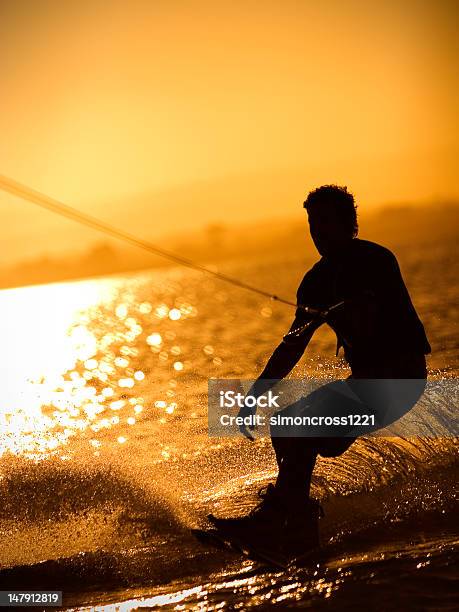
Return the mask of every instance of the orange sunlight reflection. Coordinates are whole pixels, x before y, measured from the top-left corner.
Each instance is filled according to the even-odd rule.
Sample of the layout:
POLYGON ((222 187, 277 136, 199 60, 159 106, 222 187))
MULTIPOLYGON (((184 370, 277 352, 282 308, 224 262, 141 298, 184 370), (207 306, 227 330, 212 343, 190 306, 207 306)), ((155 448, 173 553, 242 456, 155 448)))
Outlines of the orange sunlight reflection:
MULTIPOLYGON (((118 294, 119 280, 102 280, 55 284, 0 291, 0 336, 4 350, 0 356, 0 365, 6 381, 0 404, 0 456, 7 452, 39 459, 56 453, 63 459, 71 459, 71 452, 63 448, 78 433, 84 432, 96 457, 103 443, 95 436, 102 437, 105 431, 119 424, 119 432, 111 438, 124 445, 129 439, 128 429, 137 423, 144 410, 144 398, 133 388, 147 381, 145 371, 133 365, 138 356, 144 363, 148 354, 176 374, 187 368, 187 362, 175 359, 183 351, 177 343, 167 348, 165 341, 176 342, 176 333, 170 330, 163 334, 145 332, 139 320, 168 321, 174 326, 196 315, 196 308, 178 298, 171 308, 162 302, 153 305, 148 302, 136 303, 135 292, 118 294)), ((173 401, 175 381, 171 379, 165 400, 157 400, 152 405, 161 412, 157 422, 166 423, 165 417, 176 412, 177 403, 173 401)))
MULTIPOLYGON (((117 425, 133 426, 142 413, 144 398, 125 394, 145 380, 145 372, 131 366, 131 358, 138 356, 137 340, 144 330, 133 313, 137 312, 140 318, 151 312, 154 320, 168 319, 174 322, 193 314, 193 308, 187 303, 171 308, 162 302, 154 306, 146 301, 134 307, 126 302, 126 293, 121 303, 115 303, 117 282, 113 279, 48 285, 1 291, 0 296, 0 332, 4 349, 0 357, 0 365, 6 381, 0 404, 0 456, 7 452, 39 459, 56 453, 63 459, 71 458, 64 446, 79 432, 91 429, 95 435, 88 442, 97 456, 102 443, 96 436, 117 425), (118 322, 107 331, 108 320, 103 322, 104 332, 96 328, 98 319, 88 315, 92 309, 106 305, 118 322)), ((163 337, 155 331, 141 342, 142 346, 176 372, 184 368, 183 362, 169 359, 169 353, 163 349, 163 337)), ((178 404, 170 401, 175 393, 168 391, 167 400, 154 403, 164 415, 172 415, 178 404)), ((129 440, 124 426, 122 434, 114 437, 120 445, 129 440)), ((181 349, 177 344, 170 348, 170 356, 180 355, 181 349)), ((175 338, 169 331, 166 337, 175 338)))
POLYGON ((7 452, 37 457, 45 455, 67 442, 78 430, 82 430, 98 419, 98 415, 104 411, 103 403, 106 399, 105 395, 96 395, 95 388, 87 385, 87 380, 96 377, 100 380, 107 380, 107 372, 97 368, 97 362, 91 359, 96 354, 97 344, 95 336, 84 324, 84 318, 66 334, 76 318, 79 310, 91 306, 110 294, 110 287, 106 284, 95 282, 84 282, 72 284, 57 284, 1 291, 0 298, 1 309, 0 332, 4 347, 9 347, 10 351, 3 351, 0 357, 1 367, 7 381, 0 406, 0 454, 7 452), (87 369, 83 377, 74 370, 78 361, 85 361, 87 369))

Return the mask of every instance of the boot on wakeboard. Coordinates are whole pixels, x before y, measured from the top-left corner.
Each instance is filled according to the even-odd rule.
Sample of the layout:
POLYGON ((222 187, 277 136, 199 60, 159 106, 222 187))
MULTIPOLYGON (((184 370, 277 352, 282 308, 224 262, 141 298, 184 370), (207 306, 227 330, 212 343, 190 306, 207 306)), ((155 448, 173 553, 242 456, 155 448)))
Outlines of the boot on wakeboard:
POLYGON ((279 495, 274 486, 270 484, 259 492, 262 501, 247 515, 235 518, 218 518, 211 514, 208 517, 213 526, 230 540, 234 539, 240 542, 245 542, 254 549, 270 549, 287 557, 292 558, 305 555, 309 551, 320 546, 318 521, 324 514, 319 502, 307 498, 303 501, 289 504, 279 495))

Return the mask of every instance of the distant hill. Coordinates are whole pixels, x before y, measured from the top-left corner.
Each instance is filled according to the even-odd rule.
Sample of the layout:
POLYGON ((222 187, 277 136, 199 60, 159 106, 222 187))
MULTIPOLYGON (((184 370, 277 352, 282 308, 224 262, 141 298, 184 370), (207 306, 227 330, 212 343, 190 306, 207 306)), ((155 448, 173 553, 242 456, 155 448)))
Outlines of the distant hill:
MULTIPOLYGON (((294 257, 302 253, 308 260, 317 256, 308 234, 306 217, 303 222, 280 218, 237 225, 226 225, 216 222, 208 225, 204 228, 151 241, 162 248, 201 263, 217 263, 229 258, 244 258, 263 253, 263 257, 275 257, 277 253, 294 257)), ((121 242, 109 239, 99 241, 83 252, 72 252, 60 257, 43 257, 31 259, 9 267, 0 268, 0 288, 62 281, 172 265, 168 261, 136 248, 124 246, 121 242)), ((378 209, 372 213, 360 216, 360 236, 377 241, 393 249, 411 244, 418 247, 434 250, 440 248, 443 243, 451 243, 456 240, 459 229, 459 204, 452 203, 433 206, 392 206, 378 209)))

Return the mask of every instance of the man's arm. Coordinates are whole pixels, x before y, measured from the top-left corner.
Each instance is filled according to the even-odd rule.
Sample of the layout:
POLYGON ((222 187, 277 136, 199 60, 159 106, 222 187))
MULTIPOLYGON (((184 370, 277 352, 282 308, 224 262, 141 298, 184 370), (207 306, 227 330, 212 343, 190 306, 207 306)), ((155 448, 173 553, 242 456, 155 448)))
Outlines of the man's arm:
MULTIPOLYGON (((266 392, 275 385, 277 381, 287 376, 297 363, 303 354, 315 331, 325 320, 318 318, 314 320, 302 310, 298 309, 297 310, 295 319, 290 328, 289 332, 285 335, 283 340, 274 351, 268 361, 264 369, 252 386, 247 395, 258 397, 266 392), (307 324, 307 328, 295 334, 295 330, 301 330, 307 324)), ((248 430, 253 430, 254 426, 241 425, 239 428, 242 434, 252 441, 255 440, 248 430)), ((252 407, 244 406, 239 410, 239 416, 245 417, 251 414, 255 414, 256 409, 252 407)))
POLYGON ((271 388, 277 380, 282 379, 288 375, 298 362, 302 356, 314 333, 324 321, 320 319, 315 320, 308 316, 298 308, 295 319, 292 324, 289 331, 281 342, 274 351, 268 361, 264 369, 252 386, 249 394, 257 396, 261 395, 271 388), (308 328, 296 335, 291 333, 298 330, 308 323, 308 328))

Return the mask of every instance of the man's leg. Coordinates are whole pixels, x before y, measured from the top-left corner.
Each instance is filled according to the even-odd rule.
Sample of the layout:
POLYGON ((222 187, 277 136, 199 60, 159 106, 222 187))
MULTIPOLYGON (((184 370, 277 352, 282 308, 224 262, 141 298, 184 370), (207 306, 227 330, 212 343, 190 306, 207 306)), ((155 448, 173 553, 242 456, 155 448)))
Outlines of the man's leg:
POLYGON ((304 500, 309 498, 311 479, 317 456, 318 453, 314 438, 297 438, 279 437, 273 436, 272 443, 275 451, 278 468, 278 474, 275 486, 276 492, 285 499, 294 500, 304 500))
POLYGON ((336 457, 345 452, 355 440, 355 437, 345 436, 349 432, 347 427, 309 427, 305 425, 281 425, 283 418, 294 418, 308 416, 329 416, 336 417, 348 413, 357 413, 361 411, 363 405, 357 397, 350 394, 345 381, 336 381, 318 388, 307 396, 290 405, 276 414, 279 420, 271 428, 271 438, 279 470, 275 488, 282 498, 293 502, 308 499, 310 494, 311 479, 318 454, 327 457, 336 457), (313 438, 312 433, 318 434, 313 438))
MULTIPOLYGON (((325 437, 329 431, 316 427, 312 430, 318 437, 313 437, 302 429, 295 426, 283 427, 282 420, 271 425, 271 436, 279 469, 276 485, 269 485, 262 497, 263 501, 246 516, 233 519, 219 519, 212 517, 213 524, 221 530, 246 538, 254 543, 273 546, 281 549, 290 554, 301 554, 319 545, 318 519, 321 513, 321 506, 309 497, 311 478, 317 455, 336 456, 343 452, 354 442, 353 438, 325 437)), ((311 412, 317 414, 342 414, 346 400, 339 385, 327 384, 276 414, 280 416, 294 417, 311 412)))

